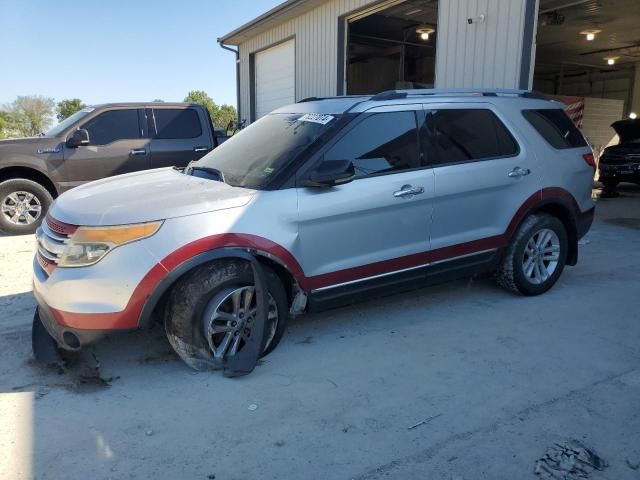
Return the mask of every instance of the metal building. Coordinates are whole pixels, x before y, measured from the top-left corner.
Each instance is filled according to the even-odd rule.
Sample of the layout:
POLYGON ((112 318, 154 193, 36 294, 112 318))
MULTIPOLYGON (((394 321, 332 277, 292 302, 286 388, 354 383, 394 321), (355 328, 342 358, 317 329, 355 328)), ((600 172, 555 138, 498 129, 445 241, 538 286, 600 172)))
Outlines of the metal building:
POLYGON ((310 97, 373 93, 392 88, 449 87, 535 88, 557 96, 580 96, 582 104, 594 106, 596 117, 604 113, 617 118, 640 109, 640 32, 635 26, 640 22, 640 0, 288 0, 263 15, 220 38, 220 44, 238 54, 238 103, 241 118, 252 121, 279 106, 310 97), (607 101, 584 101, 585 97, 603 99, 607 101), (536 59, 536 41, 539 45, 536 59))

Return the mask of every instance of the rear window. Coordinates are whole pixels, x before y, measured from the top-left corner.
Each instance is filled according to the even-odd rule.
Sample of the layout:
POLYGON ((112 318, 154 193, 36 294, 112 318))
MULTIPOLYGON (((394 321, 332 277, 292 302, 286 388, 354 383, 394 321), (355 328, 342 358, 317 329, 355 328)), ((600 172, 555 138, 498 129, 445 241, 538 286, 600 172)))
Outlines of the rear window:
POLYGON ((551 146, 557 149, 563 149, 583 147, 587 145, 586 141, 571 119, 566 114, 562 109, 538 109, 536 110, 523 110, 523 115, 526 119, 551 146))
POLYGON ((512 156, 518 153, 518 146, 508 130, 492 111, 485 109, 445 109, 428 111, 423 136, 428 161, 432 164, 446 164, 512 156))
POLYGON ((187 139, 199 137, 202 133, 200 121, 197 112, 193 109, 190 108, 186 109, 154 109, 155 124, 157 133, 155 138, 162 139, 187 139))

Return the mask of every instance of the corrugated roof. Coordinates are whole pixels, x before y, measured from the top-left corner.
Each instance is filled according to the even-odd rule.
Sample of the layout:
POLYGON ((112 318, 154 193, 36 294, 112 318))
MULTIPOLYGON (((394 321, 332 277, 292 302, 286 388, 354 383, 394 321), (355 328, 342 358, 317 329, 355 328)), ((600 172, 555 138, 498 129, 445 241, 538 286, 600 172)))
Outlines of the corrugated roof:
POLYGON ((269 29, 278 24, 298 16, 306 12, 327 1, 328 0, 286 0, 286 1, 247 23, 221 37, 217 40, 226 44, 237 45, 269 29))

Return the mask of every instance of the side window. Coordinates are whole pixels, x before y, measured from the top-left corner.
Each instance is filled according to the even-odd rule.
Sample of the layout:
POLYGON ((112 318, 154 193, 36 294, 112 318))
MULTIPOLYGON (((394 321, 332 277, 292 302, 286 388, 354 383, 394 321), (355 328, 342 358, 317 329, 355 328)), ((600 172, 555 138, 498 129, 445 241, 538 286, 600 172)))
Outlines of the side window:
POLYGON ((562 109, 555 109, 522 110, 523 116, 551 146, 557 149, 562 149, 582 147, 586 146, 587 144, 584 138, 573 122, 562 109))
POLYGON ((498 119, 494 113, 486 109, 446 109, 427 112, 425 127, 421 130, 427 156, 433 165, 473 161, 500 157, 517 155, 518 147, 514 139, 502 122, 498 119))
POLYGON ((160 139, 188 139, 200 137, 202 134, 201 124, 196 110, 192 108, 182 109, 158 108, 153 110, 156 132, 155 138, 160 139))
POLYGON ((90 145, 105 145, 113 142, 119 140, 140 138, 140 130, 137 109, 129 109, 125 110, 112 110, 102 113, 85 124, 81 127, 89 131, 90 145))
POLYGON ((416 125, 416 116, 414 112, 400 112, 374 113, 359 123, 334 145, 324 156, 325 160, 352 160, 356 171, 356 178, 382 173, 395 172, 420 167, 418 135, 416 125))

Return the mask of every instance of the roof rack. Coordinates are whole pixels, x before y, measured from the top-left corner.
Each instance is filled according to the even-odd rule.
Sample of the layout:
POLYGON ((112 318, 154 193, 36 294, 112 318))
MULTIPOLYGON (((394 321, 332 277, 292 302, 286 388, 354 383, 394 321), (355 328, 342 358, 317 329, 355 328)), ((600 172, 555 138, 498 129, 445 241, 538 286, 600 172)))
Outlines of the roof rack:
POLYGON ((380 101, 404 98, 409 96, 448 95, 465 95, 494 96, 502 95, 509 96, 517 96, 525 98, 549 100, 547 97, 537 92, 527 90, 515 89, 460 88, 444 89, 433 88, 435 89, 420 89, 390 90, 381 92, 371 97, 370 100, 375 101, 380 101))

